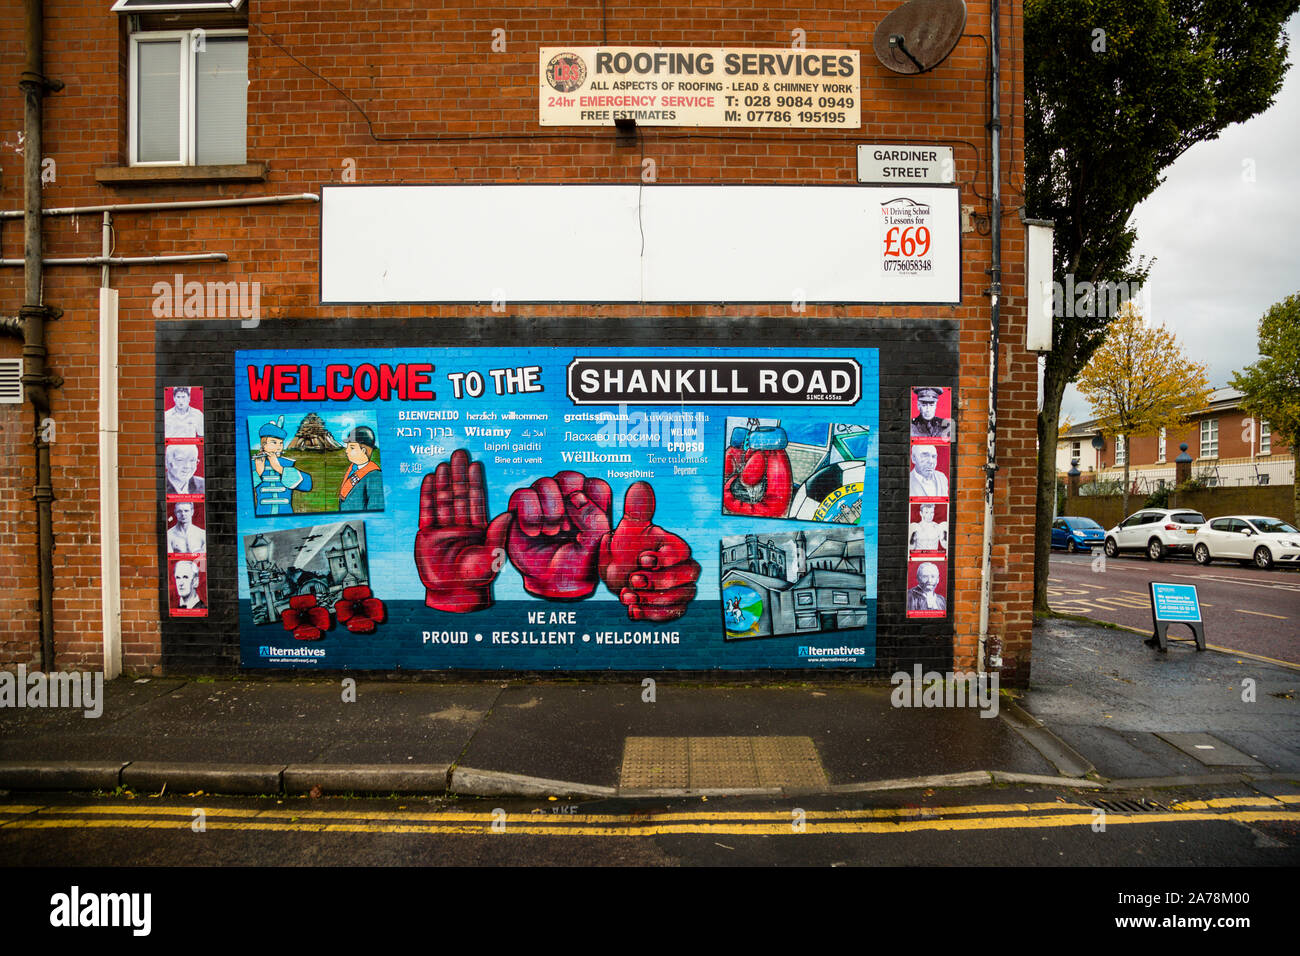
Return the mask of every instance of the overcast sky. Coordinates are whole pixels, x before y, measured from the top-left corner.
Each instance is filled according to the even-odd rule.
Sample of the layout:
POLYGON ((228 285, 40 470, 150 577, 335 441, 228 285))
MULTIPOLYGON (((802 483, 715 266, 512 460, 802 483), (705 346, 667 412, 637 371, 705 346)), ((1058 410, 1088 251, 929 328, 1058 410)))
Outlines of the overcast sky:
MULTIPOLYGON (((1135 210, 1136 254, 1158 258, 1142 297, 1149 306, 1148 318, 1173 330, 1192 358, 1207 364, 1212 385, 1226 386, 1232 373, 1257 359, 1257 322, 1270 305, 1300 290, 1300 66, 1296 66, 1300 35, 1299 14, 1288 23, 1290 69, 1271 108, 1248 121, 1225 129, 1218 139, 1193 146, 1170 167, 1161 186, 1135 210)), ((1061 415, 1077 422, 1093 417, 1089 405, 1071 385, 1066 391, 1061 415)))

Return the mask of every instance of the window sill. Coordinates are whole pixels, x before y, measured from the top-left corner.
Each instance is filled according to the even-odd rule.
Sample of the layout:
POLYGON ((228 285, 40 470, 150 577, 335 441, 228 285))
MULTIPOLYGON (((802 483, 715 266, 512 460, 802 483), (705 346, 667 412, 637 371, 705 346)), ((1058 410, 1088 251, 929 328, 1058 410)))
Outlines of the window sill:
POLYGON ((171 166, 109 166, 97 168, 95 172, 96 181, 107 186, 125 187, 174 183, 225 183, 266 181, 269 165, 263 161, 242 164, 225 165, 171 166))

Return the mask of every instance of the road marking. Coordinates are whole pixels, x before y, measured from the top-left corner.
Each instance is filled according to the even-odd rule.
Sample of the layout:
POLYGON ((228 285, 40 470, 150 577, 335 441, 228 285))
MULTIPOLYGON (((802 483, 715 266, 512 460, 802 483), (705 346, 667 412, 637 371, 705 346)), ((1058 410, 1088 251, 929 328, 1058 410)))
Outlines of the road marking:
POLYGON ((1169 576, 1173 576, 1205 581, 1214 581, 1236 585, 1243 585, 1269 589, 1280 590, 1295 593, 1300 593, 1300 586, 1274 583, 1262 583, 1246 579, 1202 574, 1189 574, 1170 571, 1169 576))
MULTIPOLYGON (((797 834, 884 834, 931 831, 980 831, 1093 826, 1096 809, 1083 803, 1052 802, 805 812, 800 829, 793 826, 789 809, 728 812, 692 811, 624 815, 521 813, 507 815, 503 821, 491 812, 388 812, 309 810, 264 810, 218 807, 205 809, 206 830, 325 833, 371 833, 423 835, 509 833, 554 836, 606 836, 717 835, 762 836, 797 834)), ((0 832, 21 829, 191 829, 192 811, 184 807, 138 806, 82 807, 0 807, 0 813, 37 809, 42 813, 23 815, 0 823, 0 832)), ((1106 813, 1106 824, 1188 822, 1297 822, 1300 818, 1300 794, 1274 797, 1233 797, 1177 803, 1164 812, 1146 812, 1130 815, 1116 811, 1106 813)))
MULTIPOLYGON (((1092 807, 1085 812, 1046 814, 1041 816, 975 817, 917 820, 825 822, 806 819, 801 830, 793 827, 787 812, 779 822, 716 822, 698 821, 635 823, 629 816, 620 826, 592 826, 568 823, 562 815, 540 820, 533 815, 521 815, 523 822, 496 824, 500 833, 549 836, 624 837, 679 835, 712 835, 763 836, 825 834, 890 834, 933 831, 982 831, 1076 827, 1091 828, 1096 818, 1092 807)), ((206 831, 254 831, 277 832, 417 834, 427 835, 494 833, 494 819, 483 813, 479 824, 419 825, 356 823, 242 821, 206 820, 206 831)), ((1292 809, 1225 812, 1194 811, 1146 812, 1128 816, 1112 812, 1106 814, 1106 825, 1202 822, 1300 822, 1300 811, 1292 809)), ((39 818, 27 817, 9 824, 3 830, 26 829, 190 829, 190 820, 39 818)))
POLYGON ((1263 612, 1252 611, 1243 609, 1234 609, 1236 612, 1272 618, 1280 620, 1287 620, 1287 617, 1263 612))
MULTIPOLYGON (((470 823, 493 822, 490 813, 426 811, 266 810, 222 807, 203 807, 207 818, 233 818, 237 820, 293 823, 303 820, 315 822, 334 820, 355 821, 405 821, 470 823)), ((1091 811, 1091 806, 1079 803, 1052 801, 1036 803, 985 804, 929 807, 914 807, 827 811, 807 810, 804 815, 810 819, 886 819, 1062 810, 1091 811)), ((674 822, 704 820, 743 821, 787 821, 792 817, 789 809, 743 811, 664 811, 652 813, 598 814, 568 813, 561 814, 518 812, 509 815, 538 822, 539 818, 558 823, 614 823, 632 821, 674 822)), ((110 816, 161 818, 164 822, 192 822, 193 810, 187 806, 92 806, 70 807, 49 805, 41 807, 23 807, 23 811, 44 813, 44 819, 84 816, 95 818, 110 816)), ((0 808, 0 816, 19 808, 0 808)))

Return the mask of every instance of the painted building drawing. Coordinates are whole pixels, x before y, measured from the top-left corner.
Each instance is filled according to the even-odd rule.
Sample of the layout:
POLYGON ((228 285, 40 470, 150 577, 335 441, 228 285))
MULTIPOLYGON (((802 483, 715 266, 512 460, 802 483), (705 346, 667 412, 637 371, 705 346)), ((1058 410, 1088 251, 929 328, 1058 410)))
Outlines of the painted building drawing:
POLYGON ((722 538, 720 548, 720 580, 725 638, 729 640, 846 630, 866 627, 870 622, 866 593, 863 532, 858 529, 832 529, 775 534, 751 534, 722 538))
POLYGON ((294 596, 314 594, 321 606, 331 606, 342 598, 344 589, 369 584, 368 558, 364 522, 347 522, 248 535, 243 538, 249 597, 254 624, 276 623, 294 596))

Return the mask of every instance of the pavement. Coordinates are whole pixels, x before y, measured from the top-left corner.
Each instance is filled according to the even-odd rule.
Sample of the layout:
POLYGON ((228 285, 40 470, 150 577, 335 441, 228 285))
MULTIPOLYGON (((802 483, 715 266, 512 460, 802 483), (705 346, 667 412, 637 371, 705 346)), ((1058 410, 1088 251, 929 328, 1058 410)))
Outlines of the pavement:
POLYGON ((1056 618, 1036 627, 1032 686, 1001 693, 995 717, 968 706, 894 706, 894 686, 830 681, 703 684, 656 673, 652 683, 579 680, 418 680, 125 678, 106 683, 102 716, 93 719, 71 709, 0 709, 0 790, 79 790, 235 794, 414 793, 541 798, 854 793, 900 789, 1034 783, 1100 790, 1243 782, 1263 791, 1300 779, 1300 669, 1179 644, 1164 655, 1145 646, 1139 634, 1056 618))

